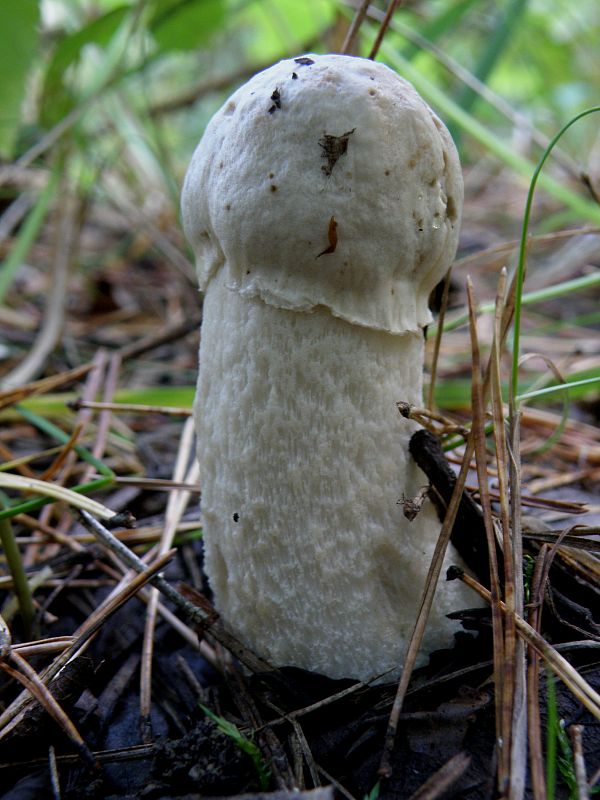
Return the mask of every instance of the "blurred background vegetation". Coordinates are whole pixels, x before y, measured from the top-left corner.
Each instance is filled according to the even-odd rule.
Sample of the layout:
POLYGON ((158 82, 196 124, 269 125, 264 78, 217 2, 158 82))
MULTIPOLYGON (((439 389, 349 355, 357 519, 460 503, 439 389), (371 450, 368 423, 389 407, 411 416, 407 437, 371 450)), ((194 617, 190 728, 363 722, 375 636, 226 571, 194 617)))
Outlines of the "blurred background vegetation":
MULTIPOLYGON (((74 522, 67 512, 46 505, 37 521, 28 515, 49 499, 31 499, 31 478, 84 495, 104 491, 111 510, 131 509, 143 534, 153 542, 166 531, 198 535, 197 473, 183 470, 194 450, 188 417, 196 378, 201 307, 192 255, 179 226, 179 192, 187 164, 209 118, 229 94, 253 74, 280 58, 341 50, 358 2, 333 0, 0 0, 0 486, 0 536, 28 633, 35 614, 18 548, 26 549, 26 564, 35 568, 47 539, 63 546, 74 522), (194 510, 186 528, 177 527, 192 491, 194 510), (176 490, 188 493, 180 507, 171 502, 176 490), (7 520, 17 515, 15 543, 7 520), (163 488, 174 491, 166 502, 163 488)), ((600 103, 600 2, 593 0, 404 0, 395 12, 377 56, 411 82, 452 130, 461 154, 465 178, 465 206, 458 259, 454 267, 437 375, 435 403, 462 423, 470 418, 472 349, 465 313, 465 281, 471 274, 480 308, 479 331, 484 356, 493 334, 492 304, 501 267, 515 271, 529 183, 548 142, 573 116, 600 103)), ((575 403, 562 415, 557 394, 543 395, 523 413, 524 492, 562 497, 544 509, 544 520, 552 523, 589 506, 588 525, 600 523, 597 489, 600 481, 600 115, 590 114, 571 127, 553 150, 540 178, 531 221, 520 350, 544 356, 528 359, 521 368, 523 392, 568 380, 575 403)), ((368 56, 389 2, 375 0, 362 26, 353 53, 368 56)), ((505 385, 512 365, 504 352, 502 377, 505 385)), ((428 336, 428 359, 433 363, 433 336, 428 336)))
MULTIPOLYGON (((160 327, 196 318, 199 305, 191 255, 179 229, 178 195, 185 168, 209 118, 233 89, 271 62, 304 52, 340 51, 357 3, 339 0, 119 0, 0 0, 0 378, 10 387, 91 359, 98 346, 117 348, 160 327)), ((459 145, 466 175, 466 207, 461 250, 463 256, 498 248, 501 255, 468 265, 478 275, 495 275, 501 263, 511 264, 511 241, 518 239, 528 181, 548 139, 571 117, 600 99, 600 5, 594 0, 409 0, 398 7, 377 56, 412 82, 450 127, 459 145)), ((536 331, 560 321, 597 325, 598 236, 571 237, 572 228, 599 227, 600 144, 598 115, 592 115, 573 127, 554 152, 542 178, 533 231, 551 238, 533 252, 529 286, 538 290, 584 277, 586 294, 540 311, 536 331)), ((170 373, 146 363, 145 385, 168 382, 191 387, 194 381, 194 358, 179 354, 170 362, 170 373)), ((373 2, 355 45, 355 54, 369 54, 387 2, 373 2)), ((576 370, 589 376, 600 370, 587 362, 576 370)), ((493 288, 482 286, 480 299, 493 297, 493 288)), ((457 271, 459 296, 463 279, 457 271)))

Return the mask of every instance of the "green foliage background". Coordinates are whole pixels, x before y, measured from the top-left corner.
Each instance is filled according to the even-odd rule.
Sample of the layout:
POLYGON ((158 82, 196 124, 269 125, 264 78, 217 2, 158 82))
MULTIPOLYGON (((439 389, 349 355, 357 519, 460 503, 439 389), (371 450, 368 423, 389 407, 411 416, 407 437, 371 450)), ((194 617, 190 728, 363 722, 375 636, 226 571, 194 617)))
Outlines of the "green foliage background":
MULTIPOLYGON (((126 195, 130 207, 143 208, 150 197, 158 197, 162 225, 178 226, 180 187, 185 168, 210 116, 236 87, 275 60, 305 52, 339 51, 354 13, 353 4, 339 0, 40 0, 0 0, 0 155, 0 201, 9 204, 15 198, 8 167, 34 170, 37 182, 31 206, 10 249, 0 253, 0 305, 10 302, 15 279, 67 180, 93 217, 94 209, 126 195)), ((517 218, 522 212, 523 194, 546 143, 569 118, 600 101, 600 3, 592 0, 415 0, 400 5, 377 56, 411 81, 454 132, 466 170, 483 162, 489 171, 515 183, 517 201, 505 195, 505 218, 517 218)), ((600 225, 600 207, 581 179, 584 173, 598 194, 600 183, 600 117, 593 114, 570 129, 540 177, 539 190, 552 200, 554 214, 543 218, 544 233, 586 223, 600 225)), ((361 30, 354 52, 368 55, 387 1, 377 0, 361 30)), ((193 280, 191 257, 179 232, 167 235, 179 252, 179 268, 193 280)), ((98 268, 99 261, 82 255, 78 266, 85 274, 98 268)), ((518 237, 516 223, 507 237, 518 237)))
MULTIPOLYGON (((217 76, 234 84, 237 71, 241 77, 273 61, 310 49, 321 51, 340 48, 343 30, 353 14, 350 5, 336 0, 141 0, 19 0, 0 0, 0 152, 6 160, 18 155, 35 129, 38 136, 63 118, 66 113, 93 98, 99 102, 112 93, 125 95, 132 111, 143 114, 156 103, 182 97, 187 89, 217 76)), ((600 5, 594 0, 581 0, 576 4, 563 0, 425 0, 404 4, 386 38, 387 53, 398 52, 464 110, 499 134, 510 135, 512 125, 420 45, 415 36, 422 36, 500 96, 527 122, 551 135, 568 117, 597 102, 600 91, 600 5)), ((206 119, 231 85, 199 95, 197 103, 187 107, 186 135, 197 138, 206 119)), ((591 148, 597 123, 574 132, 576 147, 591 148)), ((364 54, 370 47, 374 29, 372 21, 364 26, 360 47, 364 54)), ((181 144, 189 150, 188 139, 181 144)))

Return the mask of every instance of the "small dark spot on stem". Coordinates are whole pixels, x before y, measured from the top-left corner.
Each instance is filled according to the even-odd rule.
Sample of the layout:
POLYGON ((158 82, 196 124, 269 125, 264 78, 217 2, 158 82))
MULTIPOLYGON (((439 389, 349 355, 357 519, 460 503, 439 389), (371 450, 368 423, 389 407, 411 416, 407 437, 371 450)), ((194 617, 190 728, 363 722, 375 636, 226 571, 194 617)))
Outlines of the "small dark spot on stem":
POLYGON ((297 73, 293 72, 291 78, 292 76, 292 80, 297 80, 298 78, 298 77, 297 73))
POLYGON ((225 206, 226 211, 231 209, 231 205, 232 204, 228 203, 225 206))
POLYGON ((246 275, 247 275, 251 274, 251 270, 246 270, 246 275))
POLYGON ((293 61, 301 66, 308 66, 314 64, 315 62, 311 59, 307 57, 299 57, 294 59, 295 60, 293 61))
POLYGON ((272 184, 270 187, 270 191, 272 192, 276 192, 278 187, 277 186, 272 184))
POLYGON ((239 520, 239 515, 236 511, 233 515, 233 520, 234 522, 238 522, 239 520))
POLYGON ((390 174, 390 171, 391 170, 387 169, 384 174, 387 176, 391 175, 390 174))

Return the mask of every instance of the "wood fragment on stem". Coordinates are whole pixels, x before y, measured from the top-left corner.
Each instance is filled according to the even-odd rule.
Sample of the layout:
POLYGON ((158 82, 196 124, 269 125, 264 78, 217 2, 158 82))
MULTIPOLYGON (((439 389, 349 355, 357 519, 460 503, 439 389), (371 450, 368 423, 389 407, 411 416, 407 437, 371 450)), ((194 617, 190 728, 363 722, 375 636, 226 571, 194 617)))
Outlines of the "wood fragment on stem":
MULTIPOLYGON (((389 779, 392 774, 391 756, 395 745, 397 730, 404 701, 423 637, 442 567, 446 551, 460 506, 474 446, 471 435, 467 441, 461 468, 457 479, 446 463, 454 481, 450 494, 447 511, 432 558, 424 589, 418 616, 413 629, 405 658, 403 671, 399 682, 389 718, 378 774, 381 779, 389 779)), ((417 435, 426 435, 437 441, 428 431, 423 430, 414 434, 408 447, 414 457, 411 445, 417 435)))

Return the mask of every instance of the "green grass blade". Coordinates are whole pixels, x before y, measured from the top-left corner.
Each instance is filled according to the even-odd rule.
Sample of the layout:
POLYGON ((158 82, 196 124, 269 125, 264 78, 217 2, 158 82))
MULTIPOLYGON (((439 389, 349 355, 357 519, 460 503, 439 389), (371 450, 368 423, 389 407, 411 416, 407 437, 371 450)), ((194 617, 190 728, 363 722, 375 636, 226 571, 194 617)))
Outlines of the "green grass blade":
MULTIPOLYGON (((479 3, 479 0, 461 0, 461 1, 448 4, 447 8, 436 15, 420 29, 419 34, 424 38, 433 43, 446 33, 450 34, 461 25, 469 25, 468 21, 463 22, 463 17, 465 17, 471 9, 479 3)), ((419 47, 416 43, 409 43, 403 49, 403 56, 410 60, 421 51, 419 47)))
MULTIPOLYGON (((562 297, 572 293, 585 290, 600 284, 600 270, 587 275, 537 290, 522 294, 521 299, 522 307, 562 297)), ((444 324, 444 332, 451 331, 464 325, 468 322, 468 314, 465 312, 450 318, 444 324)), ((479 305, 477 309, 477 315, 494 312, 494 302, 486 302, 479 305)), ((436 322, 428 327, 429 334, 433 335, 436 330, 436 322)))
POLYGON ((541 172, 553 148, 571 126, 581 119, 591 114, 600 111, 600 105, 580 112, 565 124, 550 142, 537 165, 531 180, 525 208, 519 250, 519 255, 516 278, 515 301, 515 309, 513 323, 513 342, 511 380, 511 398, 512 408, 516 407, 518 392, 518 380, 520 349, 520 334, 522 311, 522 299, 525 276, 527 239, 533 199, 538 182, 541 184, 541 172))
MULTIPOLYGON (((414 85, 427 101, 448 120, 454 121, 464 132, 470 135, 504 163, 520 174, 530 179, 535 167, 529 160, 518 153, 471 115, 458 106, 443 90, 432 83, 412 64, 384 41, 381 50, 386 62, 414 85)), ((540 175, 539 184, 551 195, 574 211, 581 217, 596 224, 600 224, 600 206, 572 191, 558 181, 546 175, 540 175)), ((579 118, 595 109, 591 109, 576 117, 579 118)))
POLYGON ((592 378, 559 384, 525 393, 516 396, 516 402, 521 402, 525 400, 531 399, 570 389, 593 384, 600 384, 600 376, 592 378))
MULTIPOLYGON (((75 445, 74 449, 80 458, 93 466, 103 477, 88 482, 71 488, 73 492, 85 495, 107 488, 113 483, 115 476, 113 471, 90 453, 86 448, 80 445, 75 445)), ((67 443, 70 437, 63 431, 51 422, 33 411, 19 405, 14 408, 25 419, 44 433, 63 444, 67 443)), ((26 501, 17 503, 0 510, 0 520, 9 518, 21 513, 30 513, 55 500, 49 497, 39 497, 26 501)))
POLYGON ((59 176, 59 170, 55 170, 50 177, 26 219, 10 252, 0 267, 0 305, 4 302, 4 298, 18 271, 24 261, 31 246, 36 239, 43 223, 57 188, 59 176))
MULTIPOLYGON (((514 29, 521 20, 527 4, 527 0, 512 0, 506 12, 502 14, 500 24, 496 25, 491 36, 482 43, 483 50, 478 62, 473 71, 474 76, 481 82, 485 83, 502 57, 513 36, 514 29)), ((463 86, 456 98, 456 103, 467 112, 474 106, 479 97, 472 87, 463 86)))
POLYGON ((13 582, 14 589, 18 602, 26 637, 31 638, 35 617, 35 612, 31 592, 22 560, 20 551, 15 539, 10 520, 6 519, 0 519, 0 541, 13 582))
MULTIPOLYGON (((39 430, 63 444, 67 443, 70 437, 57 426, 48 420, 32 411, 20 404, 15 407, 22 417, 39 430)), ((84 447, 80 445, 75 445, 74 449, 81 459, 95 467, 100 474, 111 480, 115 477, 114 472, 101 461, 95 457, 84 447)))

